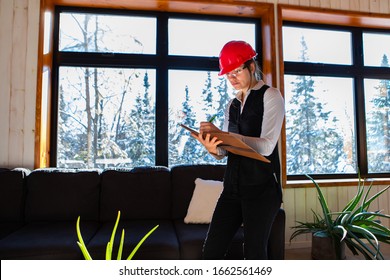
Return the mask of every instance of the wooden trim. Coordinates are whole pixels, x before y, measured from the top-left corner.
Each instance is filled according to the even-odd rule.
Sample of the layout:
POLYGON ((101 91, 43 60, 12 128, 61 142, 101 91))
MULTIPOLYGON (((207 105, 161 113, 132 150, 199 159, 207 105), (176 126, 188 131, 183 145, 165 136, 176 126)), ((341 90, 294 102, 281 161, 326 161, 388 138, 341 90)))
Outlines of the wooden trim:
MULTIPOLYGON (((49 90, 47 98, 42 96, 42 82, 44 70, 49 72, 49 80, 52 67, 53 53, 52 41, 50 42, 51 46, 49 54, 43 55, 44 27, 45 11, 50 11, 54 16, 54 9, 55 5, 98 8, 121 9, 174 12, 213 15, 261 18, 262 32, 263 36, 261 53, 263 56, 262 70, 264 74, 264 81, 271 85, 276 86, 276 78, 277 72, 275 32, 274 4, 230 0, 219 1, 213 0, 198 0, 194 1, 178 0, 93 0, 41 0, 40 27, 39 39, 37 97, 36 106, 36 128, 34 166, 36 168, 48 166, 50 161, 50 106, 51 88, 49 83, 49 90), (47 104, 45 108, 42 104, 47 104)), ((52 29, 49 34, 54 34, 52 29)))
POLYGON ((233 0, 215 1, 217 0, 197 0, 193 1, 179 0, 96 0, 92 1, 88 0, 47 0, 47 2, 53 5, 57 5, 83 7, 104 8, 120 9, 139 10, 170 12, 188 13, 233 16, 256 17, 262 16, 269 10, 268 6, 273 4, 258 3, 233 0))
POLYGON ((41 0, 40 3, 41 6, 39 24, 39 31, 38 48, 38 52, 37 57, 38 55, 37 79, 36 107, 35 122, 35 131, 34 154, 34 168, 37 168, 41 166, 40 161, 40 157, 42 152, 41 149, 41 135, 42 127, 41 123, 42 117, 42 89, 43 67, 43 44, 44 38, 43 40, 44 34, 44 9, 41 9, 44 5, 44 0, 41 0))
MULTIPOLYGON (((334 180, 330 179, 332 180, 315 180, 319 185, 321 187, 344 187, 348 186, 352 187, 356 187, 358 183, 358 179, 342 179, 334 180)), ((314 187, 314 185, 312 181, 306 180, 301 180, 299 181, 287 181, 285 185, 284 184, 285 188, 307 188, 314 187)), ((372 185, 379 186, 385 186, 390 185, 390 178, 367 178, 365 181, 365 185, 368 186, 372 183, 372 185)))
MULTIPOLYGON (((48 0, 41 0, 41 5, 39 25, 38 57, 37 78, 36 112, 35 123, 35 132, 34 155, 34 168, 46 167, 49 166, 49 162, 50 148, 49 144, 50 132, 50 120, 49 116, 50 108, 50 86, 51 82, 49 77, 47 85, 43 85, 43 77, 45 72, 47 71, 50 78, 53 56, 52 47, 48 48, 51 50, 44 55, 45 13, 50 12, 54 16, 54 7, 48 0), (43 96, 43 86, 48 87, 48 96, 43 96)), ((51 17, 52 22, 50 26, 53 28, 53 16, 51 17)), ((54 30, 50 30, 50 34, 52 34, 54 30)))
POLYGON ((383 29, 390 29, 390 15, 348 11, 334 10, 330 9, 306 8, 301 6, 279 5, 279 9, 282 20, 291 21, 297 21, 307 23, 328 24, 355 27, 376 28, 383 29))
MULTIPOLYGON (((282 29, 283 25, 282 18, 282 9, 279 7, 277 10, 277 27, 279 36, 278 37, 278 42, 279 64, 279 75, 280 79, 279 84, 279 90, 284 98, 284 69, 283 46, 283 39, 282 34, 283 36, 282 29)), ((284 117, 281 134, 281 156, 280 154, 282 164, 281 168, 282 178, 281 177, 283 187, 287 186, 287 175, 286 162, 287 158, 286 147, 286 123, 284 117)))

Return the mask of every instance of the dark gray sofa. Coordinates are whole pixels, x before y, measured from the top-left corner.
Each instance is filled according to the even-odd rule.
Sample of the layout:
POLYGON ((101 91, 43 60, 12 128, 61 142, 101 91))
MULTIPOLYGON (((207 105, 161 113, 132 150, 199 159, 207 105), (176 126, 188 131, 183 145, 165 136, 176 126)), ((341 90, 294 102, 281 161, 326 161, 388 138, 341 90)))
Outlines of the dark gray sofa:
MULTIPOLYGON (((9 170, 0 168, 0 259, 53 259, 58 260, 67 259, 71 260, 84 259, 77 245, 76 224, 77 216, 81 217, 80 225, 82 236, 93 259, 104 259, 105 255, 106 245, 109 240, 119 209, 121 216, 114 248, 114 257, 118 247, 120 231, 125 228, 125 242, 123 256, 127 257, 138 241, 156 225, 160 226, 143 244, 133 259, 163 260, 168 259, 200 259, 203 242, 207 232, 208 224, 185 224, 184 220, 195 186, 195 178, 222 180, 225 169, 225 165, 182 165, 170 168, 162 167, 139 167, 130 169, 80 170, 50 168, 31 170, 20 168, 9 170)), ((273 225, 268 249, 270 259, 284 259, 285 229, 285 213, 281 208, 273 225)), ((243 259, 242 247, 243 233, 239 230, 225 258, 230 259, 243 259)))

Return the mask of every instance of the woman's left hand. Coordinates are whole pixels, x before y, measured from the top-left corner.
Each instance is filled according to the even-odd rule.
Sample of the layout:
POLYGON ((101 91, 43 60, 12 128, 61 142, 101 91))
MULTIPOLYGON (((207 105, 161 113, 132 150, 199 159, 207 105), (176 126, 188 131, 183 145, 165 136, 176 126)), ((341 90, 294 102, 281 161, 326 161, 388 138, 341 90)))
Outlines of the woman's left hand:
POLYGON ((210 133, 200 133, 196 136, 195 134, 191 134, 191 136, 192 136, 198 140, 207 150, 209 153, 213 154, 217 154, 217 146, 223 142, 222 140, 218 140, 218 138, 216 137, 211 138, 211 137, 210 133))

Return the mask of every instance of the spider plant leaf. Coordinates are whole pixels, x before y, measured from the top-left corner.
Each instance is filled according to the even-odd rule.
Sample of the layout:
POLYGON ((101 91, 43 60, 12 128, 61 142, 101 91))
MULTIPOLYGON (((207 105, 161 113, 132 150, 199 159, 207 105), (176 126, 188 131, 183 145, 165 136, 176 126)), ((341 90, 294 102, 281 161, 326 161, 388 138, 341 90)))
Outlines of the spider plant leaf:
POLYGON ((132 259, 134 255, 138 250, 139 248, 148 237, 160 226, 158 225, 157 225, 149 231, 138 243, 134 249, 132 251, 128 257, 127 260, 132 260, 132 259))
POLYGON ((324 215, 325 223, 329 231, 331 230, 332 222, 330 217, 329 214, 330 213, 329 208, 327 204, 327 202, 323 194, 321 189, 317 183, 313 178, 308 175, 306 175, 314 184, 316 188, 318 194, 318 198, 324 215))
MULTIPOLYGON (((344 240, 348 248, 352 251, 354 255, 358 255, 358 250, 368 261, 368 259, 372 259, 372 258, 368 252, 358 243, 354 241, 355 239, 351 237, 348 237, 344 239, 344 240)), ((364 246, 364 243, 363 244, 364 246)))
POLYGON ((347 210, 351 211, 355 210, 355 212, 357 211, 361 211, 363 210, 362 206, 361 206, 357 208, 355 207, 360 204, 359 203, 364 193, 365 185, 364 187, 365 180, 362 179, 360 174, 360 170, 358 170, 358 181, 357 192, 354 198, 352 199, 351 200, 343 210, 347 210))
POLYGON ((112 250, 113 244, 109 241, 106 246, 106 252, 105 259, 107 260, 111 260, 112 254, 112 250))
POLYGON ((85 260, 92 260, 92 259, 86 247, 79 242, 77 242, 77 244, 82 252, 83 256, 84 256, 85 260))
MULTIPOLYGON (((351 222, 360 221, 373 221, 373 218, 378 217, 378 218, 380 217, 390 219, 390 215, 379 213, 381 212, 363 212, 361 213, 357 213, 353 218, 351 221, 351 222)), ((379 224, 378 222, 377 224, 379 224)))
POLYGON ((124 239, 125 230, 123 228, 122 231, 120 242, 117 256, 117 260, 121 260, 122 258, 122 253, 123 249, 124 239))
POLYGON ((372 202, 373 201, 382 194, 387 191, 390 187, 390 185, 386 187, 378 192, 369 199, 370 200, 365 201, 364 205, 363 206, 364 208, 368 208, 372 202))
POLYGON ((340 231, 342 234, 340 241, 340 242, 344 240, 347 235, 347 231, 343 226, 339 225, 338 225, 336 226, 335 226, 334 230, 336 231, 340 231))
POLYGON ((110 240, 107 244, 106 253, 106 260, 111 260, 112 258, 112 250, 114 243, 115 236, 118 224, 119 224, 120 215, 120 211, 118 211, 118 213, 116 221, 111 235, 110 240))
MULTIPOLYGON (((351 225, 351 230, 352 232, 356 232, 362 234, 376 250, 376 252, 374 253, 370 250, 369 250, 374 257, 375 259, 378 254, 379 248, 379 243, 375 235, 369 231, 361 227, 351 225), (375 241, 375 243, 374 245, 371 241, 371 239, 375 241)), ((360 239, 356 241, 358 241, 364 244, 360 239)), ((364 248, 369 248, 369 247, 365 245, 364 248)))
POLYGON ((92 260, 92 259, 88 251, 81 234, 80 227, 80 216, 79 216, 76 223, 76 230, 78 238, 79 241, 77 243, 81 250, 83 254, 85 259, 88 260, 92 260))
POLYGON ((375 257, 375 252, 371 250, 371 249, 367 244, 362 241, 360 237, 356 236, 352 231, 349 231, 349 236, 351 236, 351 240, 355 241, 353 243, 353 245, 354 247, 361 252, 362 252, 366 259, 373 259, 374 255, 375 257))

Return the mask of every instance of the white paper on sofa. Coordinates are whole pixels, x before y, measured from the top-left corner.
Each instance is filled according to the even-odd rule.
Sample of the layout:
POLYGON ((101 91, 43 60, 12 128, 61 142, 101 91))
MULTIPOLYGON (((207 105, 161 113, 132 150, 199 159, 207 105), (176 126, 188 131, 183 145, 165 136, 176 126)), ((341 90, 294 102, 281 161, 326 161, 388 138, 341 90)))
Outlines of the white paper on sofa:
POLYGON ((195 187, 192 198, 190 202, 184 222, 188 224, 207 224, 211 222, 212 216, 218 200, 223 189, 223 182, 219 181, 211 180, 206 180, 199 178, 195 179, 195 187))

